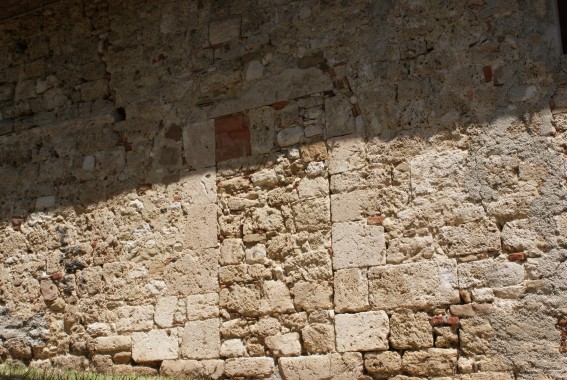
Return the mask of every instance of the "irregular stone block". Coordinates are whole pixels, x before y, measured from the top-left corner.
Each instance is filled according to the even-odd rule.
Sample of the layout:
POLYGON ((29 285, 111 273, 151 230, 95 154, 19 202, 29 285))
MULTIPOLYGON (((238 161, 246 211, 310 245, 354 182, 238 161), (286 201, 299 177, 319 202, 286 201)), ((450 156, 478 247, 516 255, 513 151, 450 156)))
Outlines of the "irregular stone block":
POLYGON ((170 292, 182 295, 197 294, 204 294, 218 291, 218 263, 219 249, 205 249, 203 250, 187 252, 178 260, 166 266, 164 273, 164 279, 170 292))
POLYGON ((365 271, 358 268, 349 268, 336 271, 334 278, 334 297, 335 311, 339 313, 363 311, 369 309, 368 292, 368 283, 365 271))
POLYGON ((383 351, 385 352, 371 353, 364 354, 364 367, 370 374, 379 378, 388 378, 393 375, 394 375, 400 371, 402 367, 402 359, 399 353, 394 351, 383 351))
POLYGON ((473 318, 461 319, 461 327, 459 336, 460 340, 460 349, 467 355, 483 354, 487 352, 490 347, 490 340, 495 336, 495 331, 488 321, 478 317, 473 318))
POLYGON ((218 358, 220 351, 220 334, 219 325, 220 323, 218 318, 198 321, 190 321, 186 323, 181 346, 181 353, 184 358, 197 359, 205 359, 218 358))
POLYGON ((352 267, 366 267, 379 265, 385 263, 384 250, 385 250, 384 233, 384 227, 375 225, 367 225, 366 222, 347 222, 343 223, 334 223, 332 229, 333 265, 334 270, 352 267))
POLYGON ((459 293, 457 289, 457 282, 456 263, 453 259, 440 261, 383 266, 370 268, 368 272, 369 290, 369 300, 372 307, 379 309, 387 309, 423 307, 431 307, 437 305, 447 305, 459 302, 459 293))
POLYGON ((42 280, 40 283, 40 289, 42 296, 45 301, 52 301, 56 300, 59 294, 59 292, 56 285, 51 282, 53 281, 47 280, 42 280))
POLYGON ((122 351, 130 351, 132 347, 132 341, 131 337, 127 336, 107 336, 103 337, 99 337, 95 339, 95 351, 98 353, 106 353, 122 351))
POLYGON ((404 371, 413 376, 451 376, 456 372, 457 362, 457 350, 453 349, 445 349, 431 348, 427 350, 411 351, 406 351, 402 358, 402 367, 404 371))
POLYGON ((491 259, 463 263, 458 265, 459 285, 460 288, 469 288, 473 287, 477 288, 488 287, 492 288, 509 286, 521 284, 524 280, 525 274, 523 266, 517 263, 506 261, 499 261, 491 259))
POLYGON ((495 223, 486 220, 462 224, 457 226, 444 226, 440 228, 439 233, 440 238, 439 243, 449 257, 473 255, 477 255, 487 253, 497 252, 501 250, 500 232, 495 223))
POLYGON ((240 376, 244 377, 261 378, 269 377, 275 371, 274 359, 267 357, 252 357, 248 358, 238 358, 225 360, 225 375, 231 377, 236 377, 240 376))
POLYGON ((263 296, 260 302, 260 310, 262 314, 287 313, 295 311, 291 297, 290 291, 285 283, 280 281, 265 281, 263 285, 263 296))
POLYGON ((301 330, 301 334, 306 352, 312 353, 322 353, 333 352, 335 349, 335 331, 333 326, 329 324, 315 323, 305 327, 301 330))
POLYGON ((305 177, 299 182, 298 191, 300 198, 309 198, 324 197, 328 196, 329 191, 328 184, 328 180, 323 177, 319 177, 311 178, 305 177))
POLYGON ((220 264, 222 265, 241 264, 245 256, 244 247, 242 239, 228 238, 223 240, 221 245, 220 252, 220 264))
POLYGON ((198 249, 217 247, 218 246, 217 215, 217 206, 213 204, 203 206, 199 205, 191 206, 186 208, 187 216, 183 232, 182 239, 184 248, 193 250, 198 249))
POLYGON ((295 356, 301 354, 301 346, 298 333, 289 333, 287 334, 280 334, 269 336, 265 339, 266 346, 271 350, 273 356, 295 356))
POLYGON ((310 199, 298 202, 292 205, 292 208, 295 219, 295 226, 298 231, 306 231, 313 232, 328 229, 330 222, 330 203, 328 198, 319 198, 315 199, 310 199))
POLYGON ((335 316, 335 326, 337 351, 341 352, 350 351, 361 351, 384 350, 388 349, 388 343, 389 321, 387 314, 383 311, 373 311, 369 312, 364 312, 356 314, 340 314, 335 316))
POLYGON ((331 359, 331 373, 334 375, 333 380, 345 379, 343 380, 352 379, 357 379, 362 376, 363 370, 363 358, 361 353, 357 352, 347 352, 342 354, 338 353, 334 353, 330 355, 331 359))
POLYGON ((209 319, 218 317, 219 313, 219 298, 218 293, 209 293, 207 294, 202 294, 192 295, 188 296, 186 300, 187 314, 187 320, 196 320, 209 319))
POLYGON ((224 372, 224 360, 164 360, 160 367, 160 375, 174 377, 204 378, 213 380, 220 379, 224 372))
POLYGON ((414 196, 419 197, 435 194, 440 189, 455 188, 464 184, 464 174, 468 156, 468 152, 463 150, 453 150, 451 151, 437 152, 420 155, 412 159, 410 163, 412 179, 412 189, 414 196))
POLYGON ((153 306, 147 305, 145 306, 126 306, 118 308, 116 314, 116 332, 121 333, 135 331, 147 331, 152 329, 154 323, 153 318, 154 310, 153 306))
POLYGON ((333 292, 331 284, 320 282, 308 282, 302 281, 295 284, 292 291, 294 296, 294 303, 297 310, 304 310, 308 311, 325 309, 329 309, 333 308, 332 297, 333 292))
POLYGON ((274 148, 275 134, 275 110, 271 107, 263 107, 259 108, 248 110, 249 123, 250 139, 251 152, 253 155, 269 153, 274 148))
POLYGON ((169 296, 167 297, 158 297, 156 304, 154 318, 155 323, 160 327, 173 327, 174 314, 176 310, 177 306, 177 297, 173 296, 169 296))
POLYGON ((169 329, 165 330, 153 330, 146 333, 132 333, 132 358, 137 363, 141 363, 152 362, 170 359, 177 359, 179 354, 179 346, 177 329, 169 329))
POLYGON ((350 135, 328 139, 327 143, 329 147, 329 160, 328 158, 329 174, 332 175, 352 170, 359 169, 365 166, 366 162, 366 149, 363 137, 359 135, 350 135))
POLYGON ((390 343, 393 348, 398 349, 411 349, 428 348, 433 347, 433 333, 431 324, 429 322, 429 316, 425 313, 419 312, 415 313, 408 309, 395 312, 390 319, 390 343))
POLYGON ((351 134, 356 132, 356 127, 351 105, 349 98, 338 95, 333 97, 326 97, 325 100, 326 131, 327 137, 341 136, 351 134))
POLYGON ((239 357, 246 356, 246 348, 241 339, 230 339, 225 341, 221 344, 220 351, 220 356, 226 358, 239 357))

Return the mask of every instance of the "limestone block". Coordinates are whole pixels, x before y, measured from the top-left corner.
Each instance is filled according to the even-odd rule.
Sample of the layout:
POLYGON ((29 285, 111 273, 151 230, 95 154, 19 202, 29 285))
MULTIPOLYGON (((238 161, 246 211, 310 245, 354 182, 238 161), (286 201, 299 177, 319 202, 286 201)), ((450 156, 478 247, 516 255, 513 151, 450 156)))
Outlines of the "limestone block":
POLYGON ((160 367, 160 375, 172 377, 204 378, 213 380, 220 379, 224 372, 224 360, 214 360, 164 360, 160 367))
POLYGON ((363 137, 359 135, 349 135, 345 136, 332 138, 327 141, 329 148, 329 160, 328 158, 329 174, 332 175, 352 170, 359 169, 365 166, 366 162, 366 149, 363 137))
POLYGON ((176 296, 169 296, 167 297, 158 297, 155 308, 154 320, 157 325, 162 328, 167 327, 173 327, 174 314, 176 310, 178 301, 176 296))
POLYGON ((118 308, 116 312, 116 332, 121 333, 135 331, 147 331, 152 329, 154 322, 153 318, 154 312, 153 306, 145 305, 147 306, 126 306, 118 308))
MULTIPOLYGON (((503 372, 481 372, 477 373, 461 375, 460 380, 514 380, 515 378, 514 374, 503 372)), ((545 377, 541 377, 540 379, 545 379, 545 377)))
MULTIPOLYGON (((327 147, 324 141, 310 141, 304 143, 300 146, 300 150, 301 158, 303 162, 310 163, 314 161, 323 161, 327 160, 328 156, 328 152, 327 147)), ((318 133, 323 132, 317 127, 320 131, 313 131, 312 127, 305 127, 305 134, 317 132, 318 133)))
POLYGON ((304 132, 302 127, 296 125, 283 129, 276 134, 276 140, 278 145, 283 148, 291 146, 298 144, 302 140, 304 136, 304 132))
POLYGON ((439 243, 449 257, 473 255, 496 252, 501 249, 500 232, 496 224, 488 220, 470 222, 455 226, 444 226, 440 228, 439 234, 440 238, 439 243))
POLYGON ((329 309, 333 308, 332 297, 333 292, 331 284, 320 282, 310 282, 300 281, 294 285, 292 292, 294 296, 294 303, 297 310, 304 310, 308 311, 325 309, 329 309))
POLYGON ((241 339, 230 339, 225 341, 221 344, 220 351, 220 356, 228 358, 246 356, 246 348, 241 339))
POLYGON ((545 240, 545 238, 538 233, 528 219, 524 219, 520 220, 515 220, 505 224, 502 230, 502 239, 503 249, 509 252, 524 252, 529 255, 537 255, 546 250, 548 244, 545 240))
POLYGON ((331 373, 335 376, 331 379, 336 380, 342 380, 359 379, 363 372, 363 357, 361 353, 357 352, 347 352, 342 354, 338 353, 334 353, 330 355, 331 359, 331 373))
POLYGON ((215 164, 215 131, 214 120, 207 120, 188 124, 183 130, 183 151, 187 164, 194 169, 201 169, 214 166, 215 164))
POLYGON ((352 105, 348 97, 338 95, 337 96, 325 98, 326 131, 327 137, 332 137, 348 135, 356 132, 356 127, 354 117, 352 111, 352 105))
POLYGON ((247 264, 264 264, 266 261, 266 246, 263 244, 257 244, 245 250, 245 259, 247 264))
POLYGON ((250 139, 251 152, 253 155, 269 153, 274 148, 275 134, 275 110, 271 107, 263 107, 259 108, 248 110, 249 123, 250 139))
POLYGON ((459 288, 465 288, 500 287, 511 286, 521 284, 524 280, 525 275, 523 266, 517 263, 506 261, 499 261, 491 259, 488 259, 458 264, 459 284, 459 288))
POLYGON ((368 373, 379 378, 388 378, 394 375, 400 371, 402 367, 402 359, 399 353, 394 351, 383 351, 385 352, 371 353, 364 354, 364 366, 368 373))
POLYGON ((114 364, 119 364, 117 365, 124 364, 128 364, 132 361, 132 356, 131 352, 119 352, 115 354, 114 354, 112 358, 114 364))
POLYGON ((195 359, 210 359, 219 357, 220 347, 220 334, 219 325, 220 323, 218 318, 213 318, 211 319, 196 321, 190 321, 186 323, 181 344, 181 353, 184 358, 195 359))
POLYGON ((321 323, 315 323, 307 326, 301 330, 301 334, 305 349, 309 353, 322 353, 333 352, 335 349, 335 331, 333 325, 321 323))
POLYGON ((428 259, 433 256, 435 247, 433 237, 431 236, 415 236, 411 237, 402 237, 389 240, 386 255, 386 262, 389 264, 396 264, 408 261, 417 261, 418 258, 424 258, 428 259))
POLYGON ((191 321, 194 320, 198 320, 215 318, 219 316, 219 297, 218 293, 208 293, 206 294, 201 294, 189 295, 186 300, 187 314, 187 320, 191 321))
POLYGON ((122 351, 130 351, 132 347, 132 341, 131 337, 127 336, 106 336, 102 337, 95 338, 95 351, 98 353, 106 353, 122 351))
POLYGON ((273 187, 278 184, 279 180, 277 175, 274 169, 263 169, 252 174, 250 178, 254 186, 269 188, 273 187))
POLYGON ((341 352, 350 351, 361 351, 384 350, 388 349, 389 320, 387 314, 383 311, 372 311, 370 312, 364 312, 356 314, 340 314, 335 316, 335 326, 337 351, 341 352))
POLYGON ((402 358, 402 367, 404 371, 413 376, 451 376, 456 372, 457 360, 457 350, 453 349, 445 349, 431 348, 426 350, 412 351, 406 351, 402 358))
POLYGON ((170 292, 182 295, 197 294, 204 294, 214 292, 218 290, 218 263, 219 249, 207 249, 187 252, 178 260, 166 266, 164 273, 164 279, 170 292))
POLYGON ((390 319, 390 343, 393 348, 398 349, 416 349, 433 347, 433 333, 431 324, 429 322, 428 314, 420 312, 415 313, 406 309, 395 312, 390 319))
POLYGON ((179 184, 181 186, 181 190, 178 194, 181 198, 182 205, 186 208, 195 205, 207 205, 216 202, 217 195, 216 176, 215 168, 207 168, 188 172, 183 174, 183 178, 180 179, 179 184))
POLYGON ((299 182, 298 191, 300 198, 307 198, 324 197, 328 196, 329 192, 329 187, 328 180, 323 177, 317 177, 313 178, 305 177, 299 182))
POLYGON ((268 279, 272 278, 272 273, 270 269, 261 264, 245 265, 247 264, 242 264, 238 265, 232 265, 224 266, 219 269, 219 280, 221 284, 241 283, 259 281, 257 280, 268 279))
POLYGON ((385 256, 384 227, 376 225, 368 225, 363 221, 361 222, 354 222, 334 223, 332 229, 333 265, 334 270, 352 267, 366 267, 379 265, 385 263, 385 256))
POLYGON ((287 313, 295 311, 290 292, 286 284, 280 281, 265 281, 263 284, 263 296, 260 302, 260 310, 262 314, 287 313))
POLYGON ((241 22, 240 18, 231 18, 229 19, 212 22, 209 26, 209 40, 211 45, 215 45, 227 42, 240 36, 240 28, 241 22))
POLYGON ((184 248, 193 250, 196 249, 210 248, 218 246, 218 242, 217 237, 218 233, 217 228, 217 206, 214 204, 200 205, 191 206, 186 208, 187 217, 181 236, 184 248))
POLYGON ((243 243, 241 239, 232 238, 228 238, 223 240, 221 245, 220 252, 220 265, 240 264, 245 256, 244 247, 243 243))
POLYGON ((379 309, 393 309, 407 307, 431 307, 437 305, 446 305, 460 302, 457 287, 457 279, 456 262, 452 260, 439 260, 441 261, 391 265, 370 268, 368 272, 369 290, 369 300, 372 307, 379 309))
POLYGON ((220 330, 222 338, 244 338, 251 334, 251 330, 248 321, 244 319, 237 318, 226 321, 221 324, 220 330))
POLYGON ((298 202, 292 205, 292 209, 294 216, 296 229, 299 231, 308 231, 312 232, 327 229, 329 228, 330 220, 330 206, 328 198, 318 198, 316 199, 309 199, 298 202))
POLYGON ((275 371, 275 366, 273 358, 265 357, 251 357, 249 358, 235 358, 226 360, 225 365, 225 374, 229 377, 236 377, 243 376, 241 377, 263 378, 268 377, 275 371))
POLYGON ((380 209, 379 204, 380 203, 375 191, 367 190, 354 190, 356 191, 338 194, 331 194, 332 222, 342 222, 358 220, 366 220, 366 215, 380 209))
POLYGON ((231 311, 234 311, 245 316, 256 316, 260 315, 260 306, 261 292, 256 286, 252 285, 247 286, 237 285, 233 285, 229 287, 221 289, 219 296, 219 303, 220 307, 231 311))
POLYGON ((459 341, 459 337, 456 330, 448 326, 443 327, 434 327, 435 341, 435 347, 440 348, 457 348, 459 341))
POLYGON ((463 184, 464 174, 466 172, 465 167, 467 163, 468 152, 463 150, 449 150, 449 151, 428 153, 413 158, 410 162, 412 181, 412 189, 414 196, 419 197, 435 194, 440 189, 454 188, 463 184))
POLYGON ((59 294, 59 292, 56 285, 51 282, 53 281, 47 280, 42 280, 40 283, 40 289, 42 296, 45 301, 52 301, 56 300, 59 294))
POLYGON ((480 317, 461 319, 461 327, 459 336, 460 340, 460 348, 466 355, 485 354, 490 347, 490 340, 495 336, 495 331, 488 321, 480 317))
POLYGON ((279 361, 280 370, 285 380, 320 380, 332 378, 330 355, 311 355, 313 356, 292 357, 281 358, 279 361))
POLYGON ((137 363, 142 363, 158 361, 170 359, 177 359, 179 354, 178 334, 177 329, 162 330, 152 330, 146 333, 137 332, 132 334, 132 358, 137 363))
POLYGON ((258 321, 252 328, 253 333, 258 335, 262 337, 270 336, 271 335, 275 335, 279 333, 281 329, 281 323, 276 318, 270 317, 265 317, 267 318, 262 318, 258 320, 258 321))
POLYGON ((296 356, 301 354, 301 346, 298 333, 293 332, 293 333, 284 334, 280 334, 269 336, 265 339, 265 343, 267 347, 271 350, 273 356, 296 356))
POLYGON ((347 268, 335 272, 334 281, 334 297, 335 311, 339 313, 362 311, 369 309, 368 292, 368 283, 365 270, 357 268, 347 268))

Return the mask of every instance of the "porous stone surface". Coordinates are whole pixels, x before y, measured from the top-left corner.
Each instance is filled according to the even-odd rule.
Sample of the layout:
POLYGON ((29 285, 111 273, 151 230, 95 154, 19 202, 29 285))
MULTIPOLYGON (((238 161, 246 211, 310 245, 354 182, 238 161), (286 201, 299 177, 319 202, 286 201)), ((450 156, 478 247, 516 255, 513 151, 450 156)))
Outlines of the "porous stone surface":
POLYGON ((63 367, 129 375, 163 374, 196 378, 351 379, 564 379, 567 366, 567 220, 566 211, 567 61, 562 53, 555 1, 301 1, 55 0, 24 13, 1 16, 35 1, 9 1, 0 14, 0 362, 22 361, 33 368, 63 367))

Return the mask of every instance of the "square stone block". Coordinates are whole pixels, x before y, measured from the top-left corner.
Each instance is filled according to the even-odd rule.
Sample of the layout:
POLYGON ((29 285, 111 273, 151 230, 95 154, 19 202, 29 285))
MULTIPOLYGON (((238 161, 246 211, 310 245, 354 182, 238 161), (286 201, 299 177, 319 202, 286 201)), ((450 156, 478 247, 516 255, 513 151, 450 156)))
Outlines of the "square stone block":
POLYGON ((220 354, 220 334, 219 325, 220 323, 218 318, 198 321, 190 321, 186 323, 181 346, 182 354, 183 358, 198 359, 207 359, 218 358, 220 354))
POLYGON ((137 363, 141 363, 152 362, 171 359, 177 359, 179 354, 178 329, 166 329, 162 330, 153 330, 146 333, 132 333, 132 359, 137 363))
POLYGON ((340 269, 354 267, 364 267, 380 265, 385 263, 385 256, 384 227, 377 225, 367 225, 364 220, 359 222, 354 222, 334 223, 332 229, 333 266, 335 270, 340 269))
POLYGON ((334 281, 334 295, 335 311, 339 313, 363 311, 369 309, 368 292, 368 283, 365 270, 362 270, 358 268, 347 268, 335 272, 334 281))
POLYGON ((187 320, 198 320, 214 318, 218 317, 219 313, 219 298, 218 293, 208 293, 206 294, 201 294, 189 295, 186 300, 187 314, 187 320))
POLYGON ((372 311, 370 312, 364 312, 356 314, 340 314, 335 316, 336 345, 339 352, 354 351, 361 351, 384 350, 388 349, 388 344, 389 322, 388 315, 383 311, 372 311))

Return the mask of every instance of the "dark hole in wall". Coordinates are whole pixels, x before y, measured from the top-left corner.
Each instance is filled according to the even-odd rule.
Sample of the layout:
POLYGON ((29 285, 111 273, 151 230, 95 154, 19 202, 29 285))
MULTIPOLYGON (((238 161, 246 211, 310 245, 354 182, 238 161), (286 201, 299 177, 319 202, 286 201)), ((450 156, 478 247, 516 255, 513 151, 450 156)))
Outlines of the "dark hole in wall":
POLYGON ((562 50, 563 54, 567 54, 567 0, 557 0, 558 11, 558 15, 561 35, 562 46, 562 50))

